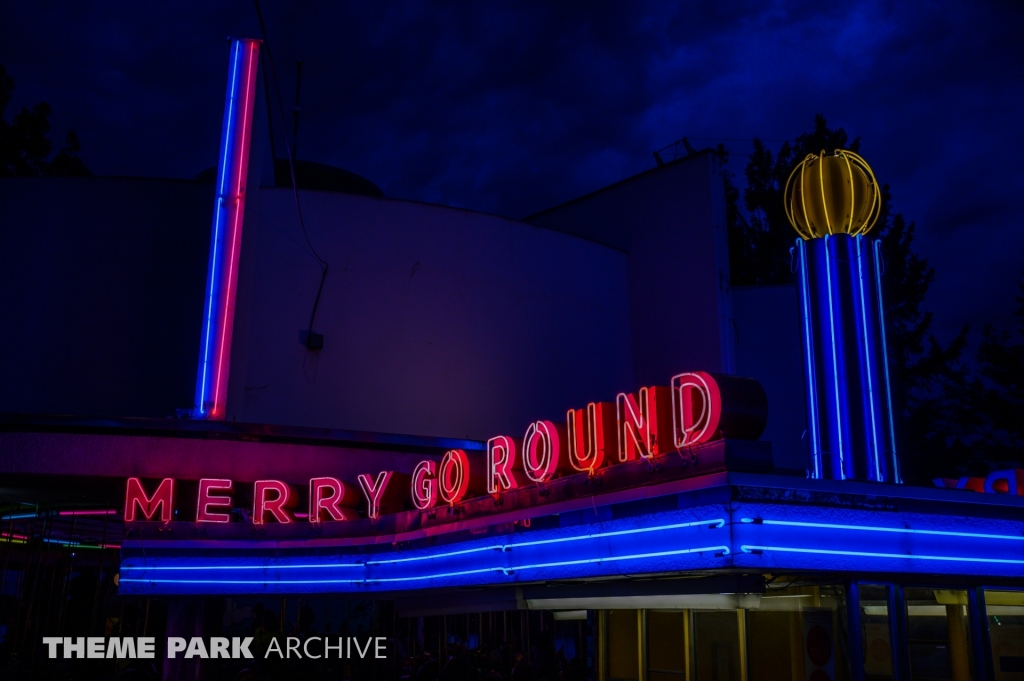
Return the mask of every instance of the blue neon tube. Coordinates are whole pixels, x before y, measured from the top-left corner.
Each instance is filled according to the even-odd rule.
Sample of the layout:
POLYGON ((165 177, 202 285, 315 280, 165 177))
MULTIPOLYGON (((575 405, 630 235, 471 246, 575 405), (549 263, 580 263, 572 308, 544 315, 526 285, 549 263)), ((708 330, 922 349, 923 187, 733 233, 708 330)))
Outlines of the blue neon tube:
POLYGON ((810 452, 813 470, 811 478, 822 479, 822 456, 819 426, 817 378, 814 357, 814 339, 812 331, 812 315, 807 258, 807 249, 803 239, 797 239, 796 244, 800 267, 800 291, 803 316, 803 341, 806 365, 807 400, 809 413, 808 426, 810 437, 810 452))

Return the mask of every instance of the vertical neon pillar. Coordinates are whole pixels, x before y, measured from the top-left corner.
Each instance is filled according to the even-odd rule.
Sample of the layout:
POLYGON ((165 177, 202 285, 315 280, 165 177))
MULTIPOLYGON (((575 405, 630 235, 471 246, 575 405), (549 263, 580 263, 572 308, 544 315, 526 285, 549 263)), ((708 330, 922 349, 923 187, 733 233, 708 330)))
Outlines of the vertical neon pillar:
POLYGON ((864 159, 851 151, 837 150, 832 154, 809 154, 795 167, 784 190, 787 218, 800 236, 794 249, 798 283, 810 450, 809 475, 815 478, 900 482, 887 358, 879 242, 866 237, 881 213, 881 194, 872 171, 864 159))
POLYGON ((881 271, 879 243, 860 235, 836 234, 806 241, 798 239, 796 249, 806 379, 812 477, 897 482, 899 478, 895 450, 893 421, 889 388, 880 277, 881 271))
POLYGON ((216 191, 207 282, 205 292, 199 362, 193 418, 225 419, 230 356, 247 175, 260 42, 255 39, 232 40, 220 151, 217 168, 216 191))

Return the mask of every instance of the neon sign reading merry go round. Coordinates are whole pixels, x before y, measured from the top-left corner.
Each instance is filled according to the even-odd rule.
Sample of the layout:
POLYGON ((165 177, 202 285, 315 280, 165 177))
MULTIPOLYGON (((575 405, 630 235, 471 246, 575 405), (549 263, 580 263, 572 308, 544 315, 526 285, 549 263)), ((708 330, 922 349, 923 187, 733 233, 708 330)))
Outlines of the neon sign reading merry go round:
MULTIPOLYGON (((529 424, 522 438, 500 435, 487 440, 485 456, 472 455, 461 449, 448 450, 439 461, 428 459, 418 463, 410 475, 390 470, 359 474, 355 483, 328 476, 309 479, 307 521, 316 524, 357 520, 363 514, 371 519, 401 511, 406 500, 422 512, 441 504, 453 505, 484 494, 495 496, 530 485, 542 484, 566 474, 595 473, 602 468, 639 459, 653 459, 675 451, 687 457, 692 447, 720 438, 758 439, 767 419, 767 398, 756 380, 703 372, 689 372, 673 376, 669 386, 647 386, 634 393, 620 393, 614 402, 589 403, 584 409, 569 409, 564 424, 541 419, 529 424)), ((128 478, 124 517, 127 522, 150 521, 170 522, 174 516, 177 484, 174 478, 164 478, 150 494, 140 478, 128 478)), ((296 522, 299 494, 293 486, 281 480, 259 480, 252 483, 252 522, 257 525, 296 522)), ((229 479, 205 478, 199 480, 194 520, 199 523, 230 523, 236 483, 229 479)))

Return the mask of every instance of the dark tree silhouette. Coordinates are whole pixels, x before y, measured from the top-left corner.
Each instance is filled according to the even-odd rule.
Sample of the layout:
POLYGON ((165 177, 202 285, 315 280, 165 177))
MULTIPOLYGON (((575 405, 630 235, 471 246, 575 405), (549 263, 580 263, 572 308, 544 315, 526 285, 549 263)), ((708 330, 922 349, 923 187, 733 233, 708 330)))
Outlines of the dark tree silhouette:
POLYGON ((1024 468, 1024 277, 1018 283, 1021 294, 1018 298, 1011 329, 998 329, 992 326, 986 327, 976 355, 976 372, 969 384, 966 398, 971 408, 959 414, 961 421, 968 420, 959 430, 974 436, 966 443, 956 443, 963 448, 969 468, 966 472, 980 474, 1004 467, 1024 468))
POLYGON ((54 144, 49 136, 51 108, 47 102, 40 102, 30 109, 24 108, 8 122, 6 116, 6 110, 15 86, 13 78, 8 74, 4 66, 0 64, 0 176, 90 175, 88 170, 78 155, 80 148, 79 140, 73 131, 67 133, 65 143, 52 160, 48 160, 54 144))
MULTIPOLYGON (((881 213, 871 235, 881 239, 884 262, 883 281, 890 367, 897 424, 897 444, 905 480, 925 484, 931 476, 950 473, 950 468, 962 454, 958 417, 951 396, 966 383, 966 374, 960 360, 966 341, 966 327, 950 345, 942 346, 930 333, 932 315, 921 307, 935 272, 913 249, 915 224, 892 212, 890 187, 883 183, 881 213)), ((739 194, 730 177, 726 175, 731 276, 733 286, 778 284, 795 282, 790 251, 797 237, 785 214, 783 192, 792 168, 808 154, 844 148, 859 153, 860 137, 851 140, 844 128, 830 128, 824 116, 818 114, 813 130, 783 144, 776 154, 757 139, 745 169, 746 187, 742 196, 749 220, 736 204, 739 194)))

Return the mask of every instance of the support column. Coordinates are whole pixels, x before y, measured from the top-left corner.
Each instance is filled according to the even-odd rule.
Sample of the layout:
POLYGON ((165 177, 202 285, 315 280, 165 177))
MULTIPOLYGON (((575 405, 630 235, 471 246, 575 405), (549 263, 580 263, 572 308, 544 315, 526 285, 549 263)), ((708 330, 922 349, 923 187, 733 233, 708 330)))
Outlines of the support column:
POLYGON ((975 668, 975 678, 979 681, 991 681, 994 677, 994 661, 991 655, 991 648, 984 591, 983 587, 972 587, 967 590, 971 638, 975 668))
POLYGON ((638 651, 639 681, 648 681, 647 637, 647 613, 646 609, 637 609, 638 623, 638 651))
POLYGON ((859 585, 856 581, 849 581, 846 586, 846 608, 849 648, 848 655, 851 672, 851 681, 864 681, 864 660, 863 641, 860 604, 859 585))
MULTIPOLYGON (((169 602, 166 626, 166 637, 179 637, 189 640, 193 637, 202 637, 204 633, 205 598, 199 597, 173 599, 169 602)), ((168 657, 163 660, 162 680, 167 681, 199 681, 201 660, 197 657, 185 660, 183 651, 178 653, 174 659, 168 657)))

